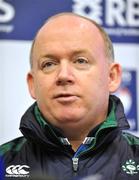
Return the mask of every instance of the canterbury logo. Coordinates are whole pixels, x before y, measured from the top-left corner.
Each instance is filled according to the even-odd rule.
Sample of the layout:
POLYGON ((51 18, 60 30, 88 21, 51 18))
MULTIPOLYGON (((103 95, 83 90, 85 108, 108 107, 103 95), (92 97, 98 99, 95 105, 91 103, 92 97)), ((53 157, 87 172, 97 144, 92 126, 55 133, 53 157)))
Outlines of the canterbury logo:
POLYGON ((7 174, 12 175, 25 175, 29 174, 29 171, 28 170, 30 167, 26 165, 12 165, 6 168, 6 170, 7 174))

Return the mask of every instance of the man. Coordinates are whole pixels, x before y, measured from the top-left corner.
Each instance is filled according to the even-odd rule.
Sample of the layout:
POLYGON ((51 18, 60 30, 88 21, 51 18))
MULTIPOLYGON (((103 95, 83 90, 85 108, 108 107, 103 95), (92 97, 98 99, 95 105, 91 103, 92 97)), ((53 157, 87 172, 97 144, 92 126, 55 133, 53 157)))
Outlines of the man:
POLYGON ((76 178, 79 179, 86 178, 104 180, 118 180, 139 179, 139 139, 129 134, 121 132, 129 127, 123 111, 123 107, 121 102, 116 96, 110 95, 117 90, 121 81, 121 68, 119 64, 114 61, 114 57, 113 48, 110 39, 101 27, 93 21, 78 15, 71 13, 61 13, 48 19, 38 32, 35 38, 32 46, 30 59, 31 69, 27 76, 28 87, 31 95, 36 101, 27 111, 23 116, 21 120, 20 129, 24 136, 5 144, 0 147, 0 151, 1 157, 4 162, 5 170, 5 177, 23 177, 30 178, 36 175, 43 177, 52 177, 59 180, 76 178))

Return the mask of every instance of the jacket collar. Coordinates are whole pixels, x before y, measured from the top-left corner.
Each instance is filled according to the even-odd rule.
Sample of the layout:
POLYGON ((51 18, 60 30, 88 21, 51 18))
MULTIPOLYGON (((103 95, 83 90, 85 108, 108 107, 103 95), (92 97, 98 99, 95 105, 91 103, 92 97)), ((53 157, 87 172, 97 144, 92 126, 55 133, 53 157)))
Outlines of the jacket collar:
MULTIPOLYGON (((37 103, 35 103, 26 111, 21 120, 20 127, 20 129, 24 136, 35 143, 39 143, 43 144, 49 148, 51 149, 55 147, 57 148, 63 146, 62 142, 59 140, 59 136, 61 139, 61 137, 65 139, 67 137, 64 137, 60 130, 54 127, 45 120, 44 119, 39 110, 37 106, 37 103)), ((113 95, 110 95, 109 102, 109 112, 107 118, 104 122, 94 129, 87 135, 90 136, 95 136, 95 140, 94 145, 97 143, 97 139, 99 139, 99 136, 102 136, 102 134, 105 130, 105 135, 108 129, 115 129, 119 131, 119 130, 128 129, 129 125, 125 117, 123 106, 120 100, 120 99, 113 95)))

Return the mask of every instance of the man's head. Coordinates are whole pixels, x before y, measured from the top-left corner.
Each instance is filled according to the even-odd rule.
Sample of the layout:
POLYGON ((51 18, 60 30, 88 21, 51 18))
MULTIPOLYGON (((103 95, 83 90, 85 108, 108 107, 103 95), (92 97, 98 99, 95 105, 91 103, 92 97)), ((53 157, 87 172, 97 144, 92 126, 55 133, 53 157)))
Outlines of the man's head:
POLYGON ((38 32, 34 41, 31 52, 31 70, 27 75, 28 84, 31 96, 36 100, 43 115, 50 123, 59 128, 70 138, 78 138, 82 135, 83 136, 95 126, 103 121, 107 115, 109 94, 115 91, 119 86, 121 78, 121 70, 119 64, 113 62, 114 57, 112 45, 110 40, 101 27, 91 20, 72 13, 61 13, 49 19, 38 32))

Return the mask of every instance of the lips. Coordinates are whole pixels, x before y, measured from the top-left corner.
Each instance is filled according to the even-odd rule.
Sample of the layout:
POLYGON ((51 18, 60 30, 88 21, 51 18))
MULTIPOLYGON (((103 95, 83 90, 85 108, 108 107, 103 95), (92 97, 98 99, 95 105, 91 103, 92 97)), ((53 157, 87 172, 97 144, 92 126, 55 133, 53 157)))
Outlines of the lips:
POLYGON ((73 96, 75 95, 65 93, 61 93, 56 95, 55 94, 54 98, 67 97, 73 96))
POLYGON ((58 102, 63 103, 69 103, 73 102, 78 99, 78 96, 70 93, 60 93, 58 94, 57 94, 54 96, 54 100, 55 98, 58 102))

